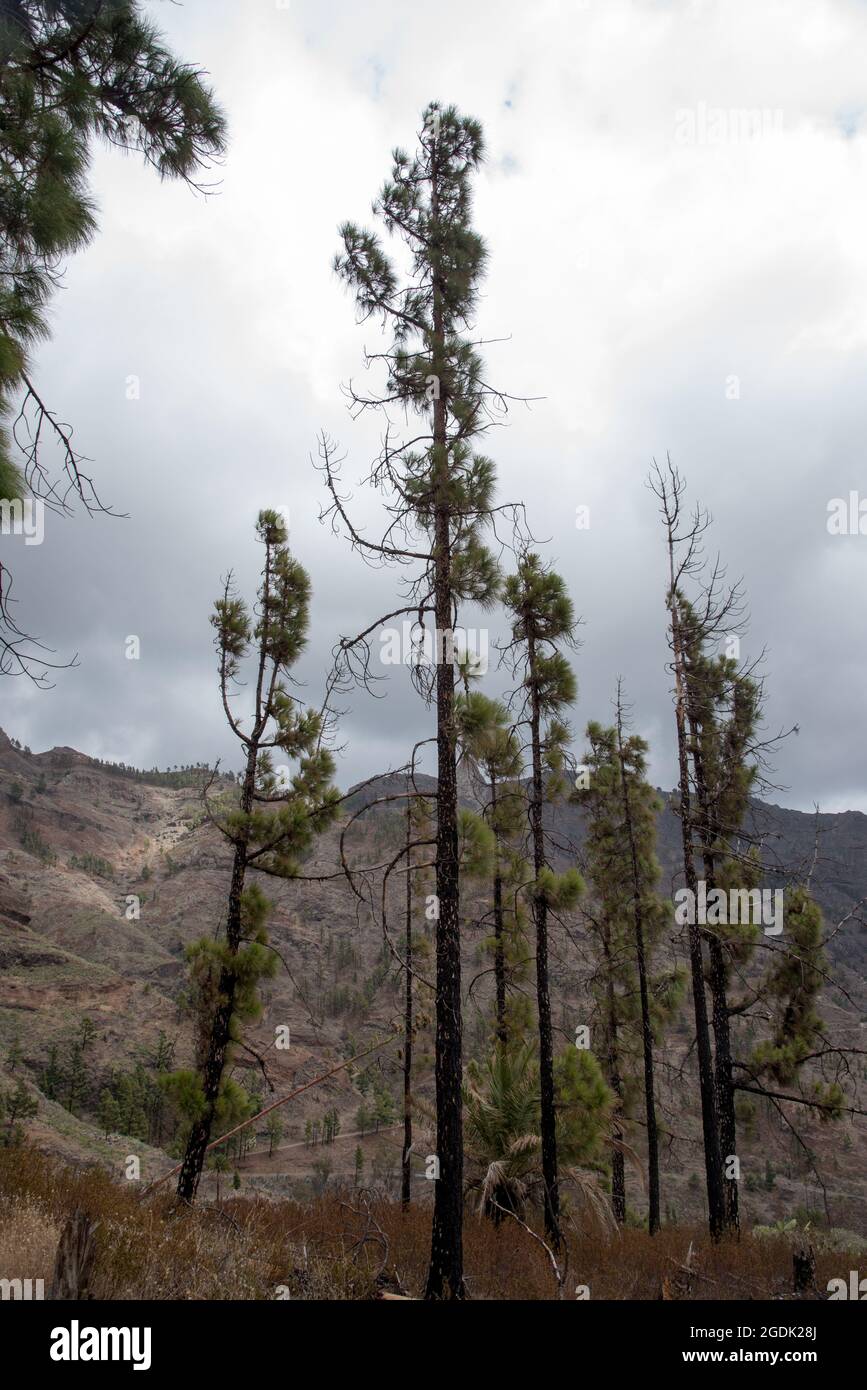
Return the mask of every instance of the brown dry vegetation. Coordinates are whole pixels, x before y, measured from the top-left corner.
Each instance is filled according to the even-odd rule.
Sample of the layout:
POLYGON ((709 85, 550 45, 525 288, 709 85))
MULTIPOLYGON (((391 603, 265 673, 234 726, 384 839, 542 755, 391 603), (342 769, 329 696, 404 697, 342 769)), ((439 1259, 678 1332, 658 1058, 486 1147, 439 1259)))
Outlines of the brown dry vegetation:
MULTIPOLYGON (((416 1206, 404 1215, 398 1204, 350 1190, 335 1191, 308 1205, 243 1197, 180 1211, 169 1194, 145 1200, 97 1168, 75 1169, 26 1148, 0 1151, 0 1278, 43 1278, 49 1287, 59 1230, 77 1209, 98 1222, 91 1294, 95 1299, 324 1299, 351 1300, 374 1298, 383 1287, 417 1297, 424 1284, 430 1244, 430 1211, 416 1206)), ((650 1299, 667 1298, 716 1299, 776 1299, 792 1297, 792 1248, 784 1238, 748 1238, 714 1247, 701 1230, 667 1226, 654 1240, 641 1230, 628 1228, 611 1238, 575 1222, 568 1235, 569 1257, 563 1297, 574 1298, 578 1284, 589 1286, 591 1299, 650 1299), (682 1270, 692 1242, 691 1279, 682 1270)), ((550 1300, 558 1295, 548 1255, 534 1239, 513 1222, 496 1229, 490 1221, 468 1214, 465 1226, 466 1278, 470 1297, 491 1300, 550 1300)), ((845 1256, 821 1252, 817 1257, 817 1288, 844 1272, 845 1256)))

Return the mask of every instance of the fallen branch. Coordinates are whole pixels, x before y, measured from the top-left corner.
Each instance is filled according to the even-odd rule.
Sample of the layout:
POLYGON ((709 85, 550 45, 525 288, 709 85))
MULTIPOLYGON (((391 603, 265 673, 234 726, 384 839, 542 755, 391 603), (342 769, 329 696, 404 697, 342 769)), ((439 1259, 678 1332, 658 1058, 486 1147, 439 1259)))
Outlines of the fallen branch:
MULTIPOLYGON (((255 1115, 242 1122, 215 1140, 210 1142, 205 1149, 205 1154, 225 1143, 230 1138, 271 1112, 295 1098, 305 1091, 329 1078, 364 1057, 396 1040, 399 1035, 395 1033, 388 1038, 379 1040, 369 1048, 348 1058, 327 1072, 309 1081, 289 1094, 271 1103, 255 1115)), ((142 1192, 143 1197, 174 1175, 184 1166, 180 1162, 159 1178, 150 1183, 142 1192)))

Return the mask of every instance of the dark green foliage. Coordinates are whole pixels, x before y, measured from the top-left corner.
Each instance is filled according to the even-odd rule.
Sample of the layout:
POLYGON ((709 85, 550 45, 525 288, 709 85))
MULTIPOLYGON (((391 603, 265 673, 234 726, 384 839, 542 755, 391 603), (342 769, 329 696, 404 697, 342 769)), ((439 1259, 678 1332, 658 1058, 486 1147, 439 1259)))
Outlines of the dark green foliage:
POLYGON ((25 1134, 23 1122, 34 1117, 38 1111, 38 1101, 31 1097, 25 1083, 19 1079, 15 1085, 5 1090, 0 1087, 0 1123, 3 1127, 0 1131, 0 1147, 16 1147, 23 1142, 25 1134))
MULTIPOLYGON (((542 1140, 539 1131, 539 1069, 532 1043, 496 1045, 484 1063, 469 1062, 464 1089, 467 1153, 477 1172, 472 1185, 479 1193, 479 1208, 499 1224, 505 1210, 521 1215, 528 1200, 544 1205, 545 1187, 542 1170, 542 1140)), ((564 1166, 571 1167, 592 1162, 597 1156, 607 1128, 612 1098, 596 1060, 590 1053, 569 1047, 555 1061, 555 1078, 558 1154, 564 1166)))
POLYGON ((20 844, 25 851, 37 858, 47 865, 54 865, 57 861, 57 856, 43 836, 33 823, 32 812, 25 809, 16 817, 16 827, 20 844))
POLYGON ((322 717, 290 694, 291 670, 305 645, 309 616, 310 585, 305 570, 289 553, 286 524, 274 510, 260 511, 256 528, 264 556, 254 616, 228 580, 212 614, 223 704, 230 727, 245 751, 246 763, 237 810, 206 806, 215 824, 234 849, 224 937, 205 936, 187 948, 190 976, 190 1004, 197 1023, 197 1075, 200 1091, 189 1076, 181 1077, 192 1120, 177 1191, 183 1200, 193 1201, 213 1128, 220 1123, 231 1103, 227 1063, 246 1023, 257 1019, 261 1010, 259 985, 277 971, 277 957, 269 948, 266 922, 271 905, 259 883, 248 878, 251 870, 280 878, 294 878, 314 840, 335 818, 339 795, 331 783, 334 759, 323 743, 322 717), (253 670, 253 710, 249 733, 231 706, 248 660, 253 670), (274 764, 274 753, 297 766, 274 764))
MULTIPOLYGON (((783 945, 772 953, 771 962, 761 985, 762 997, 770 1007, 772 1026, 771 1036, 756 1047, 751 1058, 751 1072, 784 1086, 790 1086, 797 1080, 806 1060, 823 1052, 825 1044, 825 1025, 817 1010, 818 997, 827 975, 827 962, 824 949, 822 912, 804 885, 787 890, 785 898, 783 945)), ((841 1116, 844 1098, 839 1083, 822 1084, 817 1082, 812 1085, 812 1098, 819 1103, 819 1116, 826 1121, 841 1116)))
POLYGON ((526 820, 526 793, 521 781, 523 758, 520 742, 505 705, 469 688, 456 701, 456 722, 463 761, 468 767, 482 803, 482 814, 491 834, 490 869, 492 907, 485 918, 491 932, 485 944, 493 958, 495 982, 494 1031, 501 1043, 523 1034, 528 1022, 525 997, 512 991, 526 976, 527 945, 524 932, 525 914, 518 889, 531 876, 519 845, 526 820))
POLYGON ((589 744, 575 797, 587 814, 586 866, 596 902, 586 914, 597 941, 599 965, 594 977, 608 1079, 617 1098, 612 1183, 615 1213, 621 1222, 626 1219, 625 1164, 620 1143, 630 1128, 642 1090, 649 1159, 650 1231, 659 1228, 659 1184, 653 1048, 660 1040, 664 1025, 681 1000, 685 985, 684 972, 667 970, 654 979, 652 968, 654 949, 671 918, 671 904, 656 892, 661 869, 656 858, 656 817, 662 805, 646 778, 647 745, 639 736, 624 736, 618 694, 618 724, 608 729, 592 721, 586 731, 589 744))
POLYGON ((560 647, 574 645, 575 612, 561 577, 544 565, 537 554, 527 551, 520 556, 517 572, 506 580, 503 591, 504 602, 511 621, 511 641, 507 650, 513 669, 520 679, 520 709, 516 727, 522 730, 531 768, 528 814, 530 848, 527 857, 532 860, 533 874, 529 892, 535 930, 536 992, 539 1038, 540 1128, 545 1199, 545 1231, 556 1248, 560 1243, 560 1230, 554 1064, 548 957, 549 917, 574 908, 585 886, 575 868, 557 876, 549 866, 544 825, 544 804, 566 791, 564 772, 570 732, 562 713, 576 698, 577 687, 574 675, 560 647))
POLYGON ((75 870, 79 870, 97 877, 114 878, 114 868, 110 862, 98 856, 88 853, 80 856, 74 855, 70 858, 69 867, 75 870))

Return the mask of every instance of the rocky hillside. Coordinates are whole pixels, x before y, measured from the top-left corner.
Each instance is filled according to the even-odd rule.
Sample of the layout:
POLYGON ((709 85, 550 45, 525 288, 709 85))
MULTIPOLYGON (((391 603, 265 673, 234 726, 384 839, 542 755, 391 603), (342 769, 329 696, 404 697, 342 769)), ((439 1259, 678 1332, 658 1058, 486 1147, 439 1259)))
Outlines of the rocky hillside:
MULTIPOLYGON (((106 1079, 137 1067, 152 1072, 161 1044, 172 1043, 174 1066, 190 1064, 193 1028, 184 1008, 186 944, 219 928, 228 880, 228 850, 206 817, 197 787, 160 785, 106 767, 69 748, 29 754, 0 733, 0 1082, 6 1090, 20 1077, 40 1106, 27 1128, 40 1146, 72 1158, 118 1165, 135 1152, 148 1179, 171 1166, 155 1132, 150 1142, 107 1133, 96 1120, 97 1102, 106 1079), (61 1074, 73 1053, 85 1017, 95 1028, 87 1042, 86 1079, 76 1095, 55 1084, 53 1101, 41 1089, 52 1055, 61 1074)), ((283 1095, 388 1032, 401 1013, 402 981, 371 911, 349 889, 339 869, 339 836, 374 793, 364 788, 346 802, 342 822, 321 840, 304 871, 315 882, 263 883, 274 905, 269 931, 279 959, 279 972, 266 989, 264 1014, 249 1036, 251 1052, 237 1054, 236 1075, 248 1087, 283 1095), (289 1026, 290 1048, 276 1048, 277 1029, 289 1026), (267 1085, 255 1054, 266 1062, 267 1085)), ((366 1176, 393 1183, 399 1163, 400 1039, 397 1035, 359 1077, 343 1072, 289 1104, 273 1155, 265 1132, 241 1165, 242 1182, 281 1192, 352 1172, 360 1147, 366 1176), (341 1129, 334 1143, 309 1147, 304 1126, 336 1111, 341 1129), (357 1135, 359 1107, 373 1110, 373 1096, 384 1097, 378 1134, 357 1135)), ((853 910, 867 894, 867 817, 857 813, 814 817, 757 803, 753 813, 778 879, 812 865, 812 885, 830 926, 853 913, 829 944, 837 985, 823 998, 823 1011, 835 1043, 864 1048, 867 1011, 865 932, 853 910)), ((670 1214, 681 1220, 702 1215, 701 1167, 688 1005, 661 1052, 661 1108, 665 1125, 663 1197, 670 1214)), ((748 1219, 766 1222, 825 1205, 802 1150, 776 1114, 762 1102, 743 1124, 744 1204, 748 1219)), ((864 1125, 850 1119, 830 1127, 799 1113, 798 1127, 823 1176, 833 1225, 867 1231, 864 1125)), ((593 951, 579 919, 552 940, 554 1011, 564 1047, 587 1012, 593 951)), ((401 810, 389 805, 368 810, 347 830, 347 853, 356 864, 388 861, 404 834, 401 810)), ((433 1035, 424 1027, 417 1042, 418 1153, 428 1153, 433 1035)), ((466 894, 465 982, 485 970, 483 902, 472 890, 466 894)), ((466 1053, 481 1056, 487 1042, 488 977, 483 975, 466 1007, 466 1053)), ((581 858, 583 829, 577 809, 549 810, 551 829, 565 857, 581 858)), ((660 817, 659 844, 666 885, 677 873, 679 826, 669 809, 660 817)), ((428 972, 433 944, 422 919, 418 923, 420 971, 428 972)), ((641 1212, 644 1196, 638 1173, 630 1177, 630 1206, 641 1212)), ((401 933, 399 891, 390 900, 390 926, 401 933)), ((236 793, 227 778, 211 794, 227 805, 236 793)), ((379 796, 400 784, 386 780, 374 789, 379 796)), ((673 937, 665 950, 682 955, 683 944, 673 937)), ((854 1097, 862 1077, 852 1074, 849 1085, 854 1097)), ((418 1192, 428 1195, 420 1162, 418 1192)))

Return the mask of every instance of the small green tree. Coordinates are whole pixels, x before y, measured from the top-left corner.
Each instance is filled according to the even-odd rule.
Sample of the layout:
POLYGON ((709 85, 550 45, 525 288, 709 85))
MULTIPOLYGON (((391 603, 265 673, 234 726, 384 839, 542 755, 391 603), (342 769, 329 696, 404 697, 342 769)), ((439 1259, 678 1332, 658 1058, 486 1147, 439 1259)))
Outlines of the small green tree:
POLYGON ((62 1082, 65 1107, 73 1114, 81 1104, 89 1088, 89 1076, 85 1056, 85 1047, 80 1040, 76 1040, 70 1045, 67 1063, 62 1072, 62 1082))
POLYGON ((521 745, 505 705, 477 691, 468 691, 456 700, 456 720, 462 754, 482 786, 484 818, 493 836, 491 871, 493 931, 492 949, 495 981, 495 1035, 502 1044, 508 1041, 507 996, 509 983, 518 977, 518 959, 525 953, 517 948, 524 940, 517 887, 527 879, 526 864, 515 848, 515 839, 524 825, 526 810, 525 792, 519 781, 523 768, 521 745))
POLYGON ((228 1171, 229 1163, 228 1158, 225 1153, 221 1151, 217 1151, 213 1156, 211 1160, 211 1166, 216 1175, 216 1195, 218 1206, 221 1201, 221 1187, 223 1174, 228 1171))
MULTIPOLYGON (((822 913, 805 885, 797 885, 785 894, 783 933, 786 948, 773 951, 763 982, 762 997, 771 1006, 772 1036, 755 1048, 752 1060, 756 1071, 783 1085, 792 1085, 806 1060, 823 1050, 824 1023, 817 1009, 817 1000, 827 974, 822 913)), ((838 1085, 815 1087, 815 1097, 833 1109, 843 1099, 838 1085)))
POLYGON ((53 1045, 49 1048, 47 1062, 40 1074, 39 1081, 40 1088, 47 1098, 53 1100, 59 1100, 62 1081, 62 1072, 59 1060, 59 1051, 57 1045, 53 1045))
POLYGON ((24 1137, 23 1122, 38 1114, 38 1101, 31 1096, 23 1080, 19 1079, 15 1086, 4 1093, 0 1089, 0 1121, 5 1119, 6 1127, 4 1142, 7 1147, 16 1146, 22 1142, 24 1137))
POLYGON ((266 1130, 269 1142, 269 1157, 273 1155, 274 1148, 279 1145, 283 1135, 284 1129, 283 1120, 276 1110, 270 1113, 267 1119, 266 1130))
POLYGON ((306 642, 310 588, 306 573, 288 550, 286 525, 277 512, 264 510, 259 515, 256 531, 265 553, 254 620, 228 577, 213 616, 223 704, 231 730, 247 753, 238 809, 220 817, 208 807, 209 816, 234 849, 224 940, 206 936, 187 950, 199 1022, 198 1065, 202 1101, 192 1123, 178 1183, 178 1197, 188 1202, 194 1199, 221 1092, 227 1057, 244 1021, 256 1018, 260 1010, 258 983, 275 972, 276 957, 268 951, 266 921, 270 905, 258 883, 247 882, 250 869, 284 879, 298 876, 300 858, 335 817, 338 793, 330 784, 334 760, 322 743, 323 727, 319 713, 304 708, 288 690, 292 669, 306 642), (243 663, 253 652, 255 672, 252 719, 248 733, 231 706, 243 663), (274 767, 273 750, 298 763, 295 774, 274 767))
POLYGON ((119 1110, 117 1102, 109 1089, 103 1088, 100 1094, 98 1112, 100 1126, 106 1139, 119 1128, 119 1110))
POLYGON ((383 1086, 377 1092, 375 1096, 373 1116, 374 1127, 377 1132, 382 1127, 388 1127, 394 1123, 396 1115, 396 1108, 394 1099, 389 1090, 383 1086))

